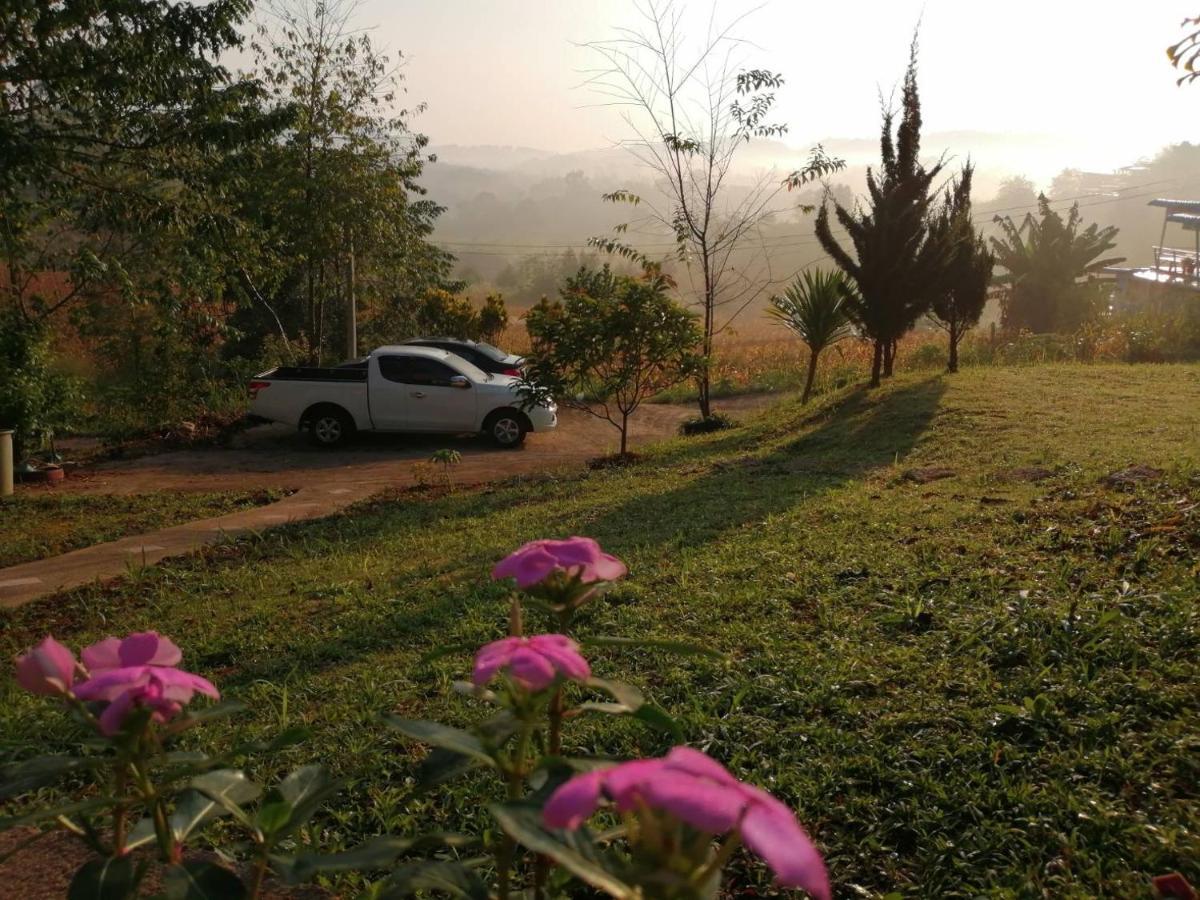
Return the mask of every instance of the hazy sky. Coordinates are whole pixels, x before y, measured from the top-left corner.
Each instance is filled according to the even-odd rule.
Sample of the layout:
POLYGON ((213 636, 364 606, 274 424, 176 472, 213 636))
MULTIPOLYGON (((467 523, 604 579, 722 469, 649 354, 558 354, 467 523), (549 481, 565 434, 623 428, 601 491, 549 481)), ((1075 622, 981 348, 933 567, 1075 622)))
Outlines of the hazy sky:
MULTIPOLYGON (((1039 138, 1052 172, 1064 164, 1106 169, 1133 161, 1167 143, 1200 139, 1200 85, 1178 88, 1163 49, 1179 35, 1183 16, 1200 12, 1195 2, 1170 0, 854 0, 717 0, 717 17, 724 20, 756 7, 738 33, 756 46, 750 52, 754 65, 783 73, 788 83, 779 95, 778 118, 789 124, 788 142, 799 146, 824 137, 873 137, 878 131, 877 91, 889 92, 903 73, 911 30, 921 20, 920 84, 927 131, 975 130, 1039 138)), ((613 110, 595 108, 596 96, 579 85, 594 58, 577 43, 609 37, 613 26, 637 22, 634 0, 365 0, 360 21, 376 24, 375 39, 390 50, 404 52, 409 100, 427 102, 430 108, 417 124, 436 143, 521 145, 552 150, 579 150, 606 146, 626 133, 613 110)), ((682 3, 695 31, 703 30, 714 5, 706 0, 682 3)))

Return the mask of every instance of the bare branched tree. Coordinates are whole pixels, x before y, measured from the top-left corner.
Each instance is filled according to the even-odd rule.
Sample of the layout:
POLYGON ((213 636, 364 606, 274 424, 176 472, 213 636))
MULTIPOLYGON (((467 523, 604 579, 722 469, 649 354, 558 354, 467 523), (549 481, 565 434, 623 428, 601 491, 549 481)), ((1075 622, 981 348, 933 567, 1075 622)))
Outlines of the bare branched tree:
POLYGON ((671 0, 648 0, 637 8, 643 22, 640 28, 618 28, 616 38, 586 44, 602 62, 585 83, 605 98, 604 105, 623 107, 623 117, 634 136, 621 143, 654 175, 660 195, 647 198, 622 189, 603 196, 606 201, 632 204, 644 213, 640 219, 617 226, 617 236, 591 238, 591 246, 648 265, 658 264, 626 239, 632 225, 673 236, 675 257, 686 269, 702 321, 702 354, 705 360, 697 378, 700 415, 710 416, 710 364, 716 336, 729 327, 741 312, 778 281, 771 273, 771 260, 759 229, 778 209, 773 205, 781 192, 842 169, 845 163, 828 157, 820 146, 814 147, 806 166, 784 178, 770 172, 748 183, 738 183, 733 169, 739 150, 754 138, 783 136, 787 126, 768 121, 782 77, 769 71, 744 67, 748 45, 734 34, 745 15, 719 26, 713 13, 702 40, 690 43, 682 28, 682 8, 671 0))

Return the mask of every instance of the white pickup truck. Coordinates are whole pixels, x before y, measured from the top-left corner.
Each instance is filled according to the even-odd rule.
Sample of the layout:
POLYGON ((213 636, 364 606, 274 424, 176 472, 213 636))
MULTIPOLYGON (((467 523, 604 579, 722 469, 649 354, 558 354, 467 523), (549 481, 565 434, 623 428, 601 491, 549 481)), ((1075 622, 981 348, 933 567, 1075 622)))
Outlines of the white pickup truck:
POLYGON ((488 374, 467 361, 444 350, 410 345, 380 347, 363 360, 333 368, 279 367, 256 376, 249 382, 251 417, 294 425, 308 432, 314 443, 327 447, 336 446, 357 431, 448 433, 483 433, 504 448, 520 446, 529 431, 547 431, 557 426, 557 406, 551 401, 528 406, 517 393, 518 377, 488 374))

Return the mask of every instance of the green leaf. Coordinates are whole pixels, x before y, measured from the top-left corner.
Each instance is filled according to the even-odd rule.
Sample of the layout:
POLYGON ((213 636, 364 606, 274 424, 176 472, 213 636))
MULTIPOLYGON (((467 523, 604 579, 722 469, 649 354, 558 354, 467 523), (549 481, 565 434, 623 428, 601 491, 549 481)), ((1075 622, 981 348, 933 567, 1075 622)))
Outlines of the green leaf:
POLYGON ((241 770, 222 769, 202 774, 192 779, 188 786, 244 823, 249 823, 249 816, 243 808, 244 804, 256 799, 263 792, 260 787, 248 779, 241 770))
POLYGON ((676 742, 682 743, 685 739, 682 728, 669 714, 659 707, 652 704, 644 704, 631 715, 655 729, 671 735, 676 742))
POLYGON ((293 832, 308 821, 321 805, 331 796, 342 788, 343 783, 332 778, 324 767, 316 764, 308 764, 290 773, 277 787, 269 792, 256 817, 256 824, 264 834, 275 840, 293 832))
POLYGON ((186 716, 175 720, 171 726, 171 731, 180 731, 195 725, 216 720, 234 715, 248 709, 245 703, 233 700, 227 700, 189 712, 186 716))
POLYGON ((551 832, 547 831, 541 824, 540 811, 532 807, 491 805, 490 809, 504 831, 527 848, 551 859, 591 886, 604 891, 614 898, 632 898, 636 896, 635 890, 608 871, 596 859, 590 859, 578 850, 563 843, 551 832))
POLYGON ((645 701, 644 696, 640 690, 634 686, 623 682, 607 680, 595 677, 587 679, 586 685, 606 692, 629 711, 634 711, 643 705, 645 701))
POLYGON ((137 887, 138 875, 134 862, 128 855, 120 857, 93 860, 86 863, 77 870, 68 888, 66 900, 126 900, 134 895, 137 887))
POLYGON ((38 809, 24 815, 7 818, 0 818, 0 832, 16 827, 35 824, 63 816, 69 816, 98 809, 109 808, 117 802, 114 797, 101 797, 55 807, 38 809))
POLYGON ((377 896, 377 900, 389 900, 393 898, 407 898, 423 890, 439 891, 451 897, 467 900, 489 900, 489 889, 474 870, 459 862, 434 860, 406 863, 394 871, 384 884, 382 890, 377 896))
POLYGON ((99 767, 105 761, 97 757, 81 757, 58 755, 38 757, 9 765, 0 770, 0 800, 6 800, 52 783, 70 772, 85 771, 99 767))
POLYGON ((416 775, 417 793, 424 793, 448 781, 452 780, 481 765, 478 759, 440 748, 434 748, 419 765, 416 775))
POLYGON ((292 874, 299 880, 304 880, 319 872, 354 871, 366 871, 390 868, 401 855, 414 852, 422 852, 444 847, 466 847, 478 842, 476 838, 452 833, 433 833, 414 837, 383 836, 346 851, 326 855, 306 854, 297 858, 292 867, 292 874))
POLYGON ((721 659, 725 658, 723 654, 713 648, 684 642, 663 640, 640 639, 612 636, 592 636, 582 640, 583 645, 606 647, 623 647, 653 649, 680 655, 698 655, 721 659))
POLYGON ((388 725, 415 740, 448 750, 474 759, 483 764, 494 767, 496 763, 478 738, 468 732, 435 722, 422 720, 412 720, 388 715, 383 718, 388 725))
POLYGON ((241 900, 247 896, 247 890, 239 877, 230 870, 211 862, 195 860, 171 866, 167 869, 164 878, 164 892, 166 900, 241 900))
POLYGON ((241 805, 258 797, 262 790, 239 771, 226 769, 205 773, 192 780, 191 789, 181 794, 169 819, 169 823, 177 841, 183 842, 195 831, 211 820, 223 815, 234 814, 243 822, 249 820, 241 805))

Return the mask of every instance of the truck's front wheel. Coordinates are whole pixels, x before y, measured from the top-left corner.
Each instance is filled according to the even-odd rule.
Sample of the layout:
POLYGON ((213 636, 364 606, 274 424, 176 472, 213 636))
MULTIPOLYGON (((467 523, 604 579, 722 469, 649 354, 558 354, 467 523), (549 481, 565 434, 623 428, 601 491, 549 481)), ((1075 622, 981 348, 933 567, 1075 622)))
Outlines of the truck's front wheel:
POLYGON ((335 447, 345 442, 354 431, 354 423, 346 412, 335 407, 327 407, 314 410, 306 416, 307 428, 310 440, 314 445, 327 448, 335 447))

